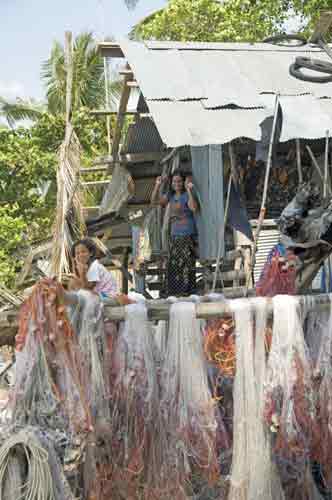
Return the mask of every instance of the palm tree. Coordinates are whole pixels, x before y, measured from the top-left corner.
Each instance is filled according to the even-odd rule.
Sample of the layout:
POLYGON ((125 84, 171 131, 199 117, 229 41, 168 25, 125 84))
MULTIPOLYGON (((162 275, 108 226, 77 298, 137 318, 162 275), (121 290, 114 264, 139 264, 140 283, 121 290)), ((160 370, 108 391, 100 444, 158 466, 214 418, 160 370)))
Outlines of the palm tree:
MULTIPOLYGON (((91 109, 95 109, 105 104, 105 75, 103 58, 99 54, 97 50, 97 45, 93 37, 92 33, 82 33, 77 36, 73 45, 73 75, 72 98, 72 110, 82 107, 87 107, 91 109)), ((42 65, 42 77, 45 82, 47 91, 48 108, 49 112, 56 114, 65 111, 66 93, 66 72, 64 48, 60 43, 56 41, 53 46, 50 58, 42 65)), ((111 100, 117 100, 119 93, 119 82, 116 81, 110 84, 109 93, 111 100)))
POLYGON ((22 120, 34 120, 38 119, 41 115, 43 111, 42 106, 34 102, 30 101, 26 101, 22 99, 17 98, 15 102, 9 102, 4 98, 0 96, 0 118, 2 118, 8 123, 9 127, 13 128, 16 122, 22 120))

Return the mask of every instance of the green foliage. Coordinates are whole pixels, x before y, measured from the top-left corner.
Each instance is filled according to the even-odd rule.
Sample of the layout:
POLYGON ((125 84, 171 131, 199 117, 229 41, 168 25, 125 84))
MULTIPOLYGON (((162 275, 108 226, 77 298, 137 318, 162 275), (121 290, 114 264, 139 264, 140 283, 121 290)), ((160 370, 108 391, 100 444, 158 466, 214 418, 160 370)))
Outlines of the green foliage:
MULTIPOLYGON (((332 11, 332 0, 292 0, 292 6, 295 12, 301 16, 302 16, 303 24, 306 32, 311 33, 322 11, 327 10, 332 11)), ((326 37, 327 41, 332 41, 332 31, 330 28, 328 35, 326 37)))
MULTIPOLYGON (((26 246, 36 239, 41 239, 49 236, 55 216, 56 192, 56 169, 58 164, 57 151, 64 137, 65 125, 64 116, 60 114, 54 115, 45 112, 30 128, 0 129, 0 282, 4 282, 9 286, 13 285, 13 277, 22 265, 19 257, 26 246)), ((82 108, 73 114, 73 123, 83 148, 82 163, 89 164, 96 155, 107 154, 106 131, 104 121, 92 117, 87 109, 82 108)))
POLYGON ((13 258, 13 255, 22 242, 27 225, 23 218, 18 214, 19 212, 18 206, 14 204, 12 206, 8 205, 0 206, 0 283, 4 283, 8 286, 13 286, 16 272, 19 270, 22 263, 18 258, 13 258))
POLYGON ((279 32, 282 25, 287 18, 290 2, 286 0, 226 0, 222 2, 214 0, 169 0, 167 7, 150 16, 135 28, 134 34, 137 38, 167 40, 220 42, 227 41, 259 41, 272 34, 279 32))
MULTIPOLYGON (((239 42, 243 41, 256 42, 274 34, 282 32, 284 23, 296 14, 300 16, 303 30, 307 33, 311 32, 322 10, 332 10, 332 0, 225 0, 221 2, 214 0, 169 0, 166 8, 158 11, 149 16, 135 27, 131 35, 135 38, 163 40, 225 42, 239 42)), ((332 40, 332 29, 328 39, 332 40)))

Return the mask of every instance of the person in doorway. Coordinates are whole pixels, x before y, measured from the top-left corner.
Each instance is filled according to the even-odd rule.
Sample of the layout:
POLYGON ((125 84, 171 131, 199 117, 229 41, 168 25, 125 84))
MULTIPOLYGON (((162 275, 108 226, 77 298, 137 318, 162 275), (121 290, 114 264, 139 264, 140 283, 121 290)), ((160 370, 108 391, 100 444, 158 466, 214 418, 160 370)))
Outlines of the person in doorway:
POLYGON ((195 223, 194 214, 198 208, 198 204, 192 193, 193 187, 192 182, 185 182, 185 178, 180 171, 175 171, 171 178, 170 186, 171 188, 169 194, 160 194, 161 185, 163 181, 162 177, 158 177, 152 194, 151 201, 154 205, 157 201, 162 206, 166 207, 169 203, 170 209, 170 239, 169 252, 166 273, 166 287, 168 295, 181 296, 185 296, 195 292, 196 287, 195 268, 196 264, 195 249, 195 240, 197 232, 195 223))

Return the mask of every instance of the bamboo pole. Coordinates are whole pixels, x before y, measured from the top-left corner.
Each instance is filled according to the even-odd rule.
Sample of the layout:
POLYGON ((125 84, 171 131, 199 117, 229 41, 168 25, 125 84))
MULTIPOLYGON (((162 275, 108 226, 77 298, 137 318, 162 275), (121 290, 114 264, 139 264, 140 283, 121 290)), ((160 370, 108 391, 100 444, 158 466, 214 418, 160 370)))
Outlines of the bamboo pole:
MULTIPOLYGON (((201 302, 195 305, 196 309, 196 317, 199 319, 207 319, 228 317, 232 316, 229 301, 221 299, 212 303, 213 297, 206 296, 201 298, 201 302)), ((0 312, 0 346, 5 345, 13 345, 18 324, 18 310, 0 312)), ((306 312, 318 311, 331 309, 331 296, 328 294, 318 294, 320 295, 299 296, 295 296, 300 305, 306 305, 306 312)), ((165 300, 148 300, 145 302, 148 312, 148 316, 150 320, 167 320, 169 317, 169 312, 172 302, 165 300)), ((104 314, 106 318, 112 321, 121 321, 125 320, 126 314, 125 306, 117 306, 114 299, 104 303, 104 314)), ((75 304, 78 300, 74 291, 66 295, 67 302, 75 304)), ((273 318, 273 300, 267 297, 269 318, 273 318)), ((192 297, 178 298, 175 302, 196 302, 192 297)), ((242 288, 243 295, 247 290, 242 288)), ((255 298, 252 298, 254 304, 255 298)))
POLYGON ((303 176, 301 160, 301 154, 300 143, 300 139, 296 139, 296 152, 297 164, 298 178, 299 184, 302 184, 303 182, 303 176))
MULTIPOLYGON (((327 130, 326 133, 325 149, 324 164, 324 173, 323 190, 323 194, 324 200, 327 196, 328 186, 328 164, 329 142, 329 130, 327 130)), ((325 292, 329 292, 331 280, 331 271, 329 263, 330 259, 329 256, 324 262, 325 287, 325 292)))
MULTIPOLYGON (((71 116, 72 108, 72 99, 73 77, 73 56, 72 37, 72 33, 69 31, 65 31, 65 52, 66 70, 67 74, 66 79, 66 137, 70 132, 69 125, 71 116)), ((67 137, 68 143, 70 139, 67 137)))
POLYGON ((329 132, 327 129, 326 134, 325 148, 324 167, 324 177, 323 192, 323 196, 325 199, 327 195, 328 185, 328 162, 329 142, 329 132))
MULTIPOLYGON (((322 174, 321 170, 313 153, 310 147, 307 144, 306 148, 309 154, 313 164, 317 171, 322 182, 323 187, 324 185, 324 178, 322 174)), ((332 191, 330 186, 328 184, 327 186, 327 190, 329 195, 332 195, 332 191)))
MULTIPOLYGON (((204 319, 233 317, 230 306, 228 302, 224 300, 225 301, 213 302, 202 302, 195 305, 197 319, 204 319)), ((307 311, 322 310, 328 310, 331 306, 331 300, 329 294, 320 294, 322 295, 310 296, 300 296, 296 297, 299 301, 300 305, 306 304, 307 311)), ((148 316, 150 320, 165 320, 169 319, 169 311, 172 303, 161 303, 157 301, 147 301, 148 316)), ((125 306, 116 307, 110 306, 105 306, 105 313, 108 319, 115 321, 121 321, 125 319, 125 306)), ((268 306, 268 314, 271 319, 273 316, 273 304, 272 299, 267 298, 268 306)), ((255 297, 251 300, 255 301, 255 297)))
POLYGON ((259 235, 264 222, 265 217, 266 213, 266 205, 268 186, 270 174, 272 163, 272 158, 274 141, 279 107, 279 94, 276 94, 275 103, 273 123, 271 132, 266 169, 264 183, 263 193, 260 211, 256 231, 254 236, 254 240, 250 265, 250 271, 247 278, 246 286, 247 290, 249 287, 251 276, 255 265, 256 255, 258 244, 259 235))

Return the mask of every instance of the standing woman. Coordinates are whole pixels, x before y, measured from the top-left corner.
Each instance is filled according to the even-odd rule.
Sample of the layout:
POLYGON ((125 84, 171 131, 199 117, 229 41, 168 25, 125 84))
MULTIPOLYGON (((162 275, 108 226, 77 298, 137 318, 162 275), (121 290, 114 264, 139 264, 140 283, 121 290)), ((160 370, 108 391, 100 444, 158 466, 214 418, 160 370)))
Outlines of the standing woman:
POLYGON ((185 178, 180 171, 175 171, 171 178, 171 189, 169 194, 162 194, 159 193, 163 179, 158 176, 151 198, 151 204, 158 202, 162 206, 166 207, 169 202, 170 208, 170 244, 168 260, 166 271, 166 285, 168 295, 181 296, 189 295, 195 292, 196 286, 195 268, 196 264, 195 249, 196 226, 195 222, 194 215, 198 207, 197 203, 192 194, 193 184, 190 182, 185 183, 185 178))

